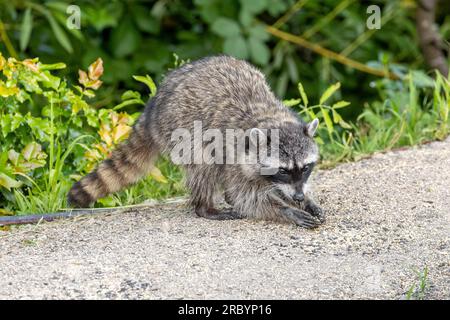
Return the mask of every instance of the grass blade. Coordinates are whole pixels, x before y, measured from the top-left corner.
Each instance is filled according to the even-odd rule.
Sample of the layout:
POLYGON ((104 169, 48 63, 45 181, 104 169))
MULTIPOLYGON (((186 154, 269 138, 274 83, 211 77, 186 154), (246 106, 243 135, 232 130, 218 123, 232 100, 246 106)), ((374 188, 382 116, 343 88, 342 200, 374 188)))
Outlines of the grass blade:
POLYGON ((20 48, 22 52, 27 48, 30 38, 32 30, 33 20, 31 9, 32 8, 27 8, 25 12, 23 20, 21 25, 20 38, 20 48))

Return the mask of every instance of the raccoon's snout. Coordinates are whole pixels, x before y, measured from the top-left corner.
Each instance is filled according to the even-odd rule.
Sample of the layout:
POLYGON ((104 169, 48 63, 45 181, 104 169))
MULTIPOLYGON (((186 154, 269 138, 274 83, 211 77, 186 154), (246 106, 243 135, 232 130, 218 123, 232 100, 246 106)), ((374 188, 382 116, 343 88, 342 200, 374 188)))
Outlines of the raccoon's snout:
POLYGON ((303 202, 305 198, 304 194, 302 193, 304 192, 298 192, 300 193, 295 193, 293 196, 293 200, 297 202, 303 202))

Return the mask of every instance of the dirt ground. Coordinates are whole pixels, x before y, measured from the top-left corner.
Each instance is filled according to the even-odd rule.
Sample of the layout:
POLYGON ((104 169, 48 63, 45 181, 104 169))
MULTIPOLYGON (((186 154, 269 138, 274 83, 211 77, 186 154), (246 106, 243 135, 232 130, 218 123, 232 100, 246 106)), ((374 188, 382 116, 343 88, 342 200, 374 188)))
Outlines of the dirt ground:
POLYGON ((211 221, 198 218, 181 204, 169 204, 120 212, 24 226, 0 234, 0 299, 70 299, 74 298, 177 299, 181 298, 254 299, 278 298, 285 299, 334 299, 371 298, 404 299, 409 288, 418 282, 417 273, 428 267, 428 275, 425 299, 450 299, 450 139, 407 150, 375 155, 370 159, 338 166, 334 169, 316 172, 313 178, 316 197, 328 214, 326 225, 312 231, 289 225, 247 220, 211 221))

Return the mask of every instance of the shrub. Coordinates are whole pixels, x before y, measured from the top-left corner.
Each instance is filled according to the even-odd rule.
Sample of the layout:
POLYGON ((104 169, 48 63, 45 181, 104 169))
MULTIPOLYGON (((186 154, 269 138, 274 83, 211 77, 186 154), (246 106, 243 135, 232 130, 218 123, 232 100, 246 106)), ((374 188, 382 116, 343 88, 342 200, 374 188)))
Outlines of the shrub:
MULTIPOLYGON (((146 105, 139 92, 127 91, 122 96, 123 102, 111 109, 93 107, 95 92, 102 84, 100 78, 103 73, 103 61, 99 59, 89 66, 88 72, 79 70, 79 85, 70 86, 66 80, 53 74, 54 70, 64 69, 65 65, 61 63, 48 65, 40 63, 37 58, 20 61, 13 58, 5 59, 0 53, 0 127, 0 200, 4 208, 22 213, 31 212, 51 212, 66 207, 66 194, 72 183, 90 170, 101 160, 107 157, 115 147, 119 143, 127 137, 134 121, 139 116, 138 112, 131 114, 118 110, 130 104, 146 105)), ((151 91, 150 95, 155 94, 156 87, 150 77, 142 77, 136 76, 136 80, 147 84, 151 91)), ((110 205, 121 203, 120 199, 103 199, 103 204, 110 205)), ((152 176, 161 182, 167 181, 157 169, 152 176)))

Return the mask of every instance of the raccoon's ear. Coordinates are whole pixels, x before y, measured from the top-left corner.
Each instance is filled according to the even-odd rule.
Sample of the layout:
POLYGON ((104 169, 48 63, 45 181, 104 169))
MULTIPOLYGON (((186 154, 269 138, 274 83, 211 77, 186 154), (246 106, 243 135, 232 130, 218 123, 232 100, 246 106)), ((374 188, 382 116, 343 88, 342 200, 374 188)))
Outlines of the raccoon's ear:
POLYGON ((311 137, 311 138, 315 136, 314 135, 317 129, 319 122, 319 121, 317 118, 311 121, 311 122, 307 124, 306 131, 307 135, 311 137))

